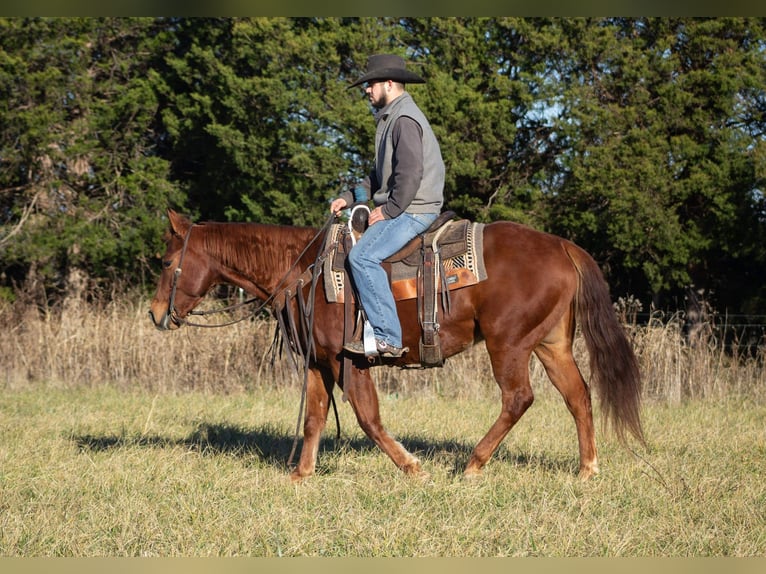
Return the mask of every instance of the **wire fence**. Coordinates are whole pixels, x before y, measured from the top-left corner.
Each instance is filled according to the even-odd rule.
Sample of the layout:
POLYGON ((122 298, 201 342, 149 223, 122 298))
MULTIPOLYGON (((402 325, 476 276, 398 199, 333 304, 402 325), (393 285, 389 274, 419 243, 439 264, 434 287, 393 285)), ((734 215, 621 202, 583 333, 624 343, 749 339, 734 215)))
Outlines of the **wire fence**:
POLYGON ((766 315, 732 314, 720 314, 712 312, 688 312, 682 311, 668 312, 655 311, 651 312, 636 312, 630 317, 622 317, 627 322, 638 325, 663 324, 677 324, 691 345, 702 341, 710 347, 721 348, 736 356, 752 357, 766 352, 766 315))

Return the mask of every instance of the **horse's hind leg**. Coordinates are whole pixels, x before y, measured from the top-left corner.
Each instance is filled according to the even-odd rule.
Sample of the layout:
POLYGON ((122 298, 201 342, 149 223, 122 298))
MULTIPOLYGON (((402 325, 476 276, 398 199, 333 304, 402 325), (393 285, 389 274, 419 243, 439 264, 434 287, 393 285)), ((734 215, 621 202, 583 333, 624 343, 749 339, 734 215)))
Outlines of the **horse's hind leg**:
POLYGON ((335 383, 332 372, 328 369, 311 368, 308 372, 304 426, 304 435, 300 458, 298 464, 291 474, 291 480, 296 481, 314 474, 315 470, 321 435, 326 423, 330 400, 330 394, 335 383))
POLYGON ((500 388, 502 405, 500 414, 487 433, 476 446, 464 472, 467 477, 478 475, 507 434, 533 402, 534 398, 529 381, 528 365, 530 354, 507 347, 494 349, 487 338, 487 348, 490 355, 494 376, 500 388))
POLYGON ((552 331, 535 351, 536 356, 540 359, 553 385, 558 389, 575 421, 578 438, 580 462, 579 475, 583 480, 599 473, 590 392, 574 359, 572 352, 572 340, 565 316, 559 325, 552 331))

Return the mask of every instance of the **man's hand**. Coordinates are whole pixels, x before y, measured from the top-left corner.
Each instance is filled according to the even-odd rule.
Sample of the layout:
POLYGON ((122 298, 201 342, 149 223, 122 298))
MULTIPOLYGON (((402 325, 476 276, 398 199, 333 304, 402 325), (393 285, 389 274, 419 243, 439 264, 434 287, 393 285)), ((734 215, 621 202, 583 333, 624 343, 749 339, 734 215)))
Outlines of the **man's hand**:
POLYGON ((368 225, 372 225, 377 222, 385 219, 381 205, 371 211, 368 220, 368 225))
POLYGON ((342 198, 335 198, 330 205, 330 212, 337 216, 346 206, 346 200, 342 198))

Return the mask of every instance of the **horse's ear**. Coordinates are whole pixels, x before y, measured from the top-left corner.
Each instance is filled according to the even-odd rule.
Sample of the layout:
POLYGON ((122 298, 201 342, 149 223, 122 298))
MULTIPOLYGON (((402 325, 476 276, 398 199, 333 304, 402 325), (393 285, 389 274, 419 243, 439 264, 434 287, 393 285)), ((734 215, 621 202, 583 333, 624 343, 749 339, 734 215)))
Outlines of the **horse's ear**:
POLYGON ((184 236, 186 233, 191 223, 188 219, 177 213, 172 209, 168 209, 168 216, 171 228, 174 233, 180 236, 184 236))

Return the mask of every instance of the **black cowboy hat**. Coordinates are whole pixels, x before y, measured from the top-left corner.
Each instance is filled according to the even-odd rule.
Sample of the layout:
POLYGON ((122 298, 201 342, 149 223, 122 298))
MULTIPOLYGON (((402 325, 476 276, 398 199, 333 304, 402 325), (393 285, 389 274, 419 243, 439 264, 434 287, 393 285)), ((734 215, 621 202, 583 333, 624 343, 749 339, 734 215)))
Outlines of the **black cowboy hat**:
POLYGON ((389 54, 381 54, 368 57, 367 65, 367 72, 360 78, 349 86, 349 88, 374 80, 391 80, 403 83, 425 83, 425 80, 416 74, 407 70, 405 66, 405 62, 400 56, 389 54))

